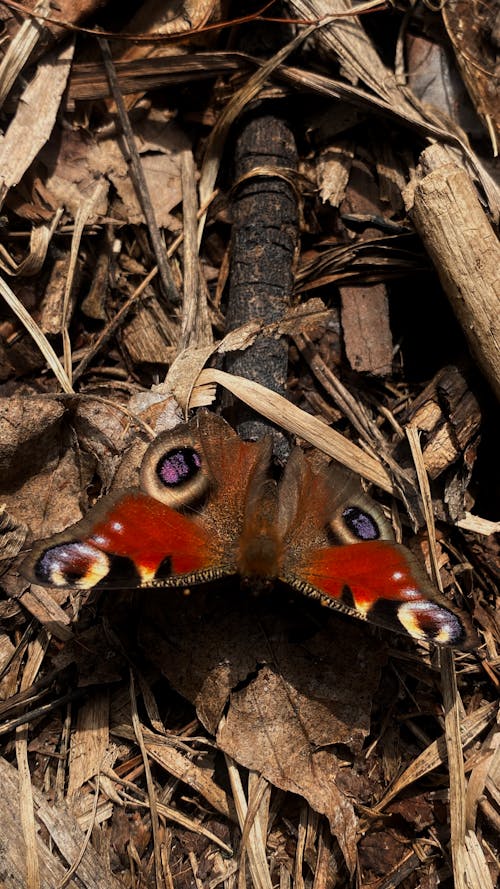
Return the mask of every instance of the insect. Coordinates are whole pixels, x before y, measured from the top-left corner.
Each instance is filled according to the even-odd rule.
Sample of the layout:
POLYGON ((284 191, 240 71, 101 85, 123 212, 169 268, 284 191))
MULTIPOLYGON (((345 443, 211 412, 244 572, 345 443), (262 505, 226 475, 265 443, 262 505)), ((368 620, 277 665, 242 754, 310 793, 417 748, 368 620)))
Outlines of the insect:
POLYGON ((280 581, 332 608, 420 640, 471 649, 477 641, 469 618, 437 591, 411 552, 394 541, 392 530, 379 507, 362 492, 358 480, 338 466, 317 468, 299 447, 294 449, 278 483, 271 477, 271 441, 243 442, 226 422, 212 413, 200 413, 190 422, 158 436, 147 449, 141 467, 139 488, 103 498, 82 520, 55 536, 38 542, 22 566, 23 573, 34 583, 77 589, 104 588, 157 588, 186 587, 234 574, 258 588, 280 581))

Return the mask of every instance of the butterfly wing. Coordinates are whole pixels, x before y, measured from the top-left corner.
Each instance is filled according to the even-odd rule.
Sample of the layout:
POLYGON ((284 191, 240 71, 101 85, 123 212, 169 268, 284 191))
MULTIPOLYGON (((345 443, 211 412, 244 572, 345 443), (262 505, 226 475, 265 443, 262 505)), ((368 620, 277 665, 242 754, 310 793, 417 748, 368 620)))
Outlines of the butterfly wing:
POLYGON ((224 421, 212 414, 200 414, 191 422, 159 436, 146 451, 141 469, 141 490, 104 498, 82 520, 63 532, 38 543, 23 564, 22 571, 32 582, 59 587, 90 589, 97 584, 104 587, 171 587, 203 582, 235 572, 236 551, 243 518, 245 496, 256 468, 270 458, 268 444, 242 442, 224 421))
POLYGON ((204 526, 140 491, 136 490, 116 498, 104 498, 84 519, 62 533, 37 543, 22 567, 23 572, 32 582, 59 587, 89 589, 98 584, 111 588, 149 586, 169 586, 205 580, 220 575, 231 569, 221 565, 217 544, 204 526))
POLYGON ((305 458, 293 456, 298 468, 291 477, 285 473, 282 500, 298 503, 309 502, 306 520, 300 510, 294 516, 292 507, 284 507, 288 524, 287 560, 284 566, 283 579, 300 592, 320 600, 323 604, 397 632, 409 634, 413 639, 463 648, 471 648, 478 644, 470 619, 439 593, 408 548, 395 543, 391 529, 378 506, 363 493, 355 479, 340 469, 314 471, 305 458))
POLYGON ((294 587, 307 595, 317 598, 324 604, 391 630, 406 633, 417 640, 468 649, 474 647, 477 643, 468 617, 457 609, 435 589, 411 553, 403 546, 384 540, 361 542, 347 546, 333 546, 318 550, 294 567, 294 573, 287 576, 287 581, 294 587))

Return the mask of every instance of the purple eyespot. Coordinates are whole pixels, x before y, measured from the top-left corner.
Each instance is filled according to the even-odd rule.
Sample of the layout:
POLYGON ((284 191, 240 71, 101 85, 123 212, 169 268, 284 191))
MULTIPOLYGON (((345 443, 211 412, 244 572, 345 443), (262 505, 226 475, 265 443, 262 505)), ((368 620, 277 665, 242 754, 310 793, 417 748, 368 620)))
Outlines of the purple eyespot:
POLYGON ((357 538, 362 541, 374 540, 379 538, 380 534, 378 526, 373 517, 368 514, 357 507, 352 506, 345 509, 343 513, 343 518, 346 525, 357 538))
POLYGON ((176 487, 188 481, 198 473, 201 467, 201 460, 197 451, 189 447, 180 447, 172 450, 166 453, 157 464, 156 470, 158 478, 165 487, 176 487))

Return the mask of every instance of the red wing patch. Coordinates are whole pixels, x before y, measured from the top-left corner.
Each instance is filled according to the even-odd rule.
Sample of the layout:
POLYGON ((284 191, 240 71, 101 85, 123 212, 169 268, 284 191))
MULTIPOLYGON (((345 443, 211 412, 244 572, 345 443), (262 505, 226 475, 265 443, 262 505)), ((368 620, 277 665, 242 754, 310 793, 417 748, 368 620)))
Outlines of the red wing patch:
POLYGON ((145 494, 134 492, 123 497, 106 509, 98 507, 95 511, 99 517, 91 525, 88 519, 66 532, 38 545, 39 552, 34 565, 33 573, 37 582, 66 587, 90 588, 98 583, 107 586, 120 586, 120 581, 128 578, 113 575, 113 560, 117 558, 129 560, 131 574, 135 576, 135 587, 146 584, 168 586, 182 583, 182 576, 186 575, 190 577, 207 572, 214 577, 227 572, 219 565, 221 557, 216 545, 216 539, 200 524, 145 494), (161 578, 156 579, 156 575, 161 566, 161 578))
POLYGON ((286 580, 299 591, 319 599, 325 604, 398 632, 405 632, 418 640, 462 647, 471 647, 476 644, 475 636, 466 617, 454 609, 453 605, 435 591, 430 581, 411 554, 406 548, 384 540, 378 540, 349 545, 323 548, 309 554, 307 562, 293 569, 293 577, 287 576, 286 580))

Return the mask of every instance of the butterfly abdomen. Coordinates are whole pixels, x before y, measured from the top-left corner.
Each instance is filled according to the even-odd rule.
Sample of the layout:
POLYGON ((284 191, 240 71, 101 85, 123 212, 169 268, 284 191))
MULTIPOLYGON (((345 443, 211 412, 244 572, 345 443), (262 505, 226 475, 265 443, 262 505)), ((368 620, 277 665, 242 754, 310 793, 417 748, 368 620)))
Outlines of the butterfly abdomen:
POLYGON ((244 579, 253 579, 274 580, 280 575, 283 558, 284 543, 277 521, 277 486, 272 480, 266 479, 257 486, 258 496, 250 496, 247 501, 242 530, 239 542, 237 558, 237 569, 240 576, 244 579))
POLYGON ((237 561, 238 574, 244 579, 276 579, 280 572, 280 566, 282 559, 282 545, 275 535, 271 533, 260 533, 259 535, 250 537, 246 540, 242 536, 237 561))

